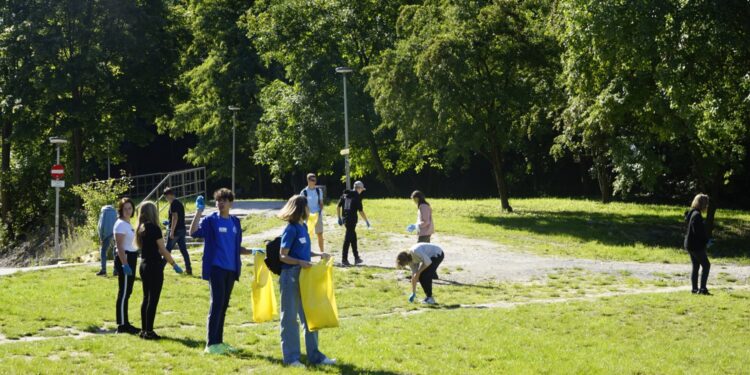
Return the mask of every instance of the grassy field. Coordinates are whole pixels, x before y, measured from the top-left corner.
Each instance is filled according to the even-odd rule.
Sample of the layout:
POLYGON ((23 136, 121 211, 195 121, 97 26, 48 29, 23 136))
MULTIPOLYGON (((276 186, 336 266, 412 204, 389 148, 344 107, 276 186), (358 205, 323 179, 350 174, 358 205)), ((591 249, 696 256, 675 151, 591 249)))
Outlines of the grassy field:
MULTIPOLYGON (((694 296, 687 292, 618 297, 550 304, 541 302, 601 294, 645 289, 657 291, 675 284, 669 279, 646 282, 624 275, 598 275, 570 269, 530 283, 438 284, 434 293, 441 305, 434 308, 406 303, 408 284, 403 270, 360 267, 335 270, 336 292, 342 327, 321 332, 321 350, 340 361, 340 366, 315 370, 334 373, 422 374, 443 373, 627 373, 742 372, 750 351, 747 343, 750 293, 744 290, 749 280, 735 281, 736 291, 715 289, 715 297, 694 296), (466 305, 492 302, 518 302, 515 308, 471 308, 466 305)), ((101 333, 113 329, 116 279, 94 277, 90 267, 76 267, 18 274, 0 279, 0 333, 13 341, 0 343, 0 373, 47 373, 118 372, 147 373, 170 371, 181 373, 276 372, 281 370, 277 322, 250 324, 250 264, 235 288, 225 330, 226 341, 242 349, 241 354, 213 359, 202 354, 209 294, 205 280, 167 273, 155 328, 165 339, 153 343, 130 336, 101 333), (66 336, 76 331, 98 333, 78 340, 66 336)), ((140 326, 139 311, 142 288, 138 280, 130 304, 131 322, 140 326)))
MULTIPOLYGON (((649 262, 680 263, 690 262, 686 254, 681 248, 684 229, 683 215, 686 207, 619 203, 603 204, 595 201, 566 199, 540 198, 540 199, 513 199, 514 213, 502 213, 498 199, 476 200, 458 200, 440 199, 430 200, 437 233, 493 240, 518 250, 547 255, 561 255, 581 258, 649 262)), ((742 211, 718 210, 715 234, 716 244, 709 251, 710 259, 719 263, 750 264, 750 213, 742 211)), ((416 207, 409 199, 364 199, 365 211, 376 230, 364 235, 376 236, 383 232, 404 233, 406 226, 416 220, 416 207)), ((330 205, 325 214, 335 216, 335 206, 330 205)))

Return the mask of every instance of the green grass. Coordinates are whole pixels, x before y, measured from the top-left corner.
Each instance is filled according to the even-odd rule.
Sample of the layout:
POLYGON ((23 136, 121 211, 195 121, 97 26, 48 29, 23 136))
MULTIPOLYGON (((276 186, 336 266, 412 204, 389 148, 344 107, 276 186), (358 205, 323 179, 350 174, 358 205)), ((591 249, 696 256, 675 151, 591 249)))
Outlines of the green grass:
MULTIPOLYGON (((630 276, 593 274, 579 270, 565 270, 529 283, 497 283, 476 285, 438 284, 434 293, 442 305, 433 309, 405 302, 408 286, 402 270, 363 268, 335 269, 336 292, 342 327, 321 331, 321 350, 340 361, 341 366, 317 371, 349 373, 367 372, 384 374, 481 373, 627 373, 742 372, 750 351, 747 344, 750 292, 716 290, 713 297, 693 296, 689 292, 604 298, 600 300, 548 304, 534 303, 509 309, 473 309, 459 306, 487 302, 520 302, 582 296, 611 291, 658 287, 658 282, 635 280, 630 276)), ((250 324, 250 266, 236 286, 226 322, 225 340, 243 350, 240 355, 208 359, 203 353, 208 295, 206 281, 167 273, 155 329, 166 338, 159 342, 147 342, 131 336, 104 334, 78 339, 64 337, 67 328, 90 332, 114 328, 115 279, 94 277, 92 267, 74 267, 0 277, 0 333, 10 338, 33 336, 56 337, 46 341, 0 343, 0 373, 162 372, 217 373, 240 372, 279 373, 280 365, 278 322, 250 324)), ((131 321, 138 326, 141 285, 137 281, 130 305, 131 321)), ((665 286, 675 282, 664 279, 665 286)))
MULTIPOLYGON (((683 263, 690 260, 681 248, 684 229, 683 214, 686 207, 621 203, 604 204, 591 200, 540 198, 538 199, 513 199, 514 213, 503 213, 498 199, 462 200, 438 199, 431 200, 436 233, 492 240, 520 251, 527 251, 544 255, 556 255, 605 260, 627 260, 645 262, 683 263)), ((750 264, 750 212, 720 209, 717 213, 716 244, 709 251, 709 256, 719 263, 750 264)), ((405 227, 416 220, 416 207, 409 199, 364 199, 364 209, 376 229, 374 236, 383 236, 384 232, 405 233, 405 227)), ((335 216, 335 206, 329 205, 327 215, 335 216)))

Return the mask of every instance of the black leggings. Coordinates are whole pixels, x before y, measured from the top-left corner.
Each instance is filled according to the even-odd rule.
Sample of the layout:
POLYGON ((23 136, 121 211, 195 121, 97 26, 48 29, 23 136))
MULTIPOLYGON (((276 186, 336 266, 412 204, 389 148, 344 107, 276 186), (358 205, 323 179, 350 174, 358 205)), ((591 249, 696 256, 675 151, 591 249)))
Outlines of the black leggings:
POLYGON ((444 253, 441 253, 439 256, 430 258, 432 263, 420 274, 419 281, 425 293, 426 297, 432 297, 432 287, 433 279, 439 279, 436 271, 439 266, 444 258, 444 253))
POLYGON ((154 322, 158 304, 163 285, 164 277, 164 262, 160 260, 148 263, 144 260, 140 267, 140 275, 142 280, 143 292, 143 300, 141 306, 141 310, 142 330, 148 332, 153 331, 154 322))
POLYGON ((116 317, 118 326, 130 325, 128 317, 128 302, 132 292, 135 279, 135 270, 137 265, 138 255, 136 252, 126 252, 127 262, 133 271, 133 275, 125 275, 119 255, 115 254, 115 270, 118 274, 118 291, 116 303, 116 317))
POLYGON ((349 247, 351 244, 352 251, 355 259, 359 259, 358 251, 357 238, 356 227, 356 223, 352 224, 346 224, 345 229, 346 227, 345 237, 343 245, 343 255, 342 253, 343 260, 347 260, 349 247))
POLYGON ((710 269, 710 263, 708 259, 707 254, 705 250, 700 250, 698 251, 693 251, 689 252, 691 258, 692 264, 692 273, 691 277, 692 289, 694 290, 698 289, 698 276, 699 268, 702 267, 701 282, 701 288, 705 290, 710 269))

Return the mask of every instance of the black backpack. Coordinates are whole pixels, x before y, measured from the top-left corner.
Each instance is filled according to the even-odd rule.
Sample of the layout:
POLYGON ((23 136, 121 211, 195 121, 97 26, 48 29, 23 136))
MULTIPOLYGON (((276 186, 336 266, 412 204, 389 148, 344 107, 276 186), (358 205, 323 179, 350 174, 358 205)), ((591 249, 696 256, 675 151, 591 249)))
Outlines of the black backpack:
POLYGON ((281 237, 277 237, 270 241, 266 241, 266 257, 264 261, 267 266, 274 274, 279 275, 281 271, 280 250, 281 237))

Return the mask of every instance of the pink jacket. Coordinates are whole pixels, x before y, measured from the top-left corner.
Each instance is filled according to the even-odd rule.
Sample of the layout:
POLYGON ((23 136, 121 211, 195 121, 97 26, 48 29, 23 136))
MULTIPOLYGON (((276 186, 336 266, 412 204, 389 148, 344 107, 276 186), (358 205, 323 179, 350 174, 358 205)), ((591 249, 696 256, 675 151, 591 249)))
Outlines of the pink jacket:
POLYGON ((417 226, 418 224, 418 236, 426 236, 434 234, 434 224, 432 218, 432 211, 430 205, 426 204, 421 204, 418 209, 417 226))

